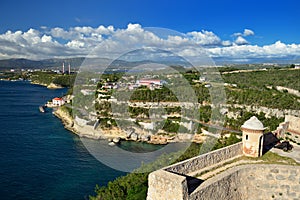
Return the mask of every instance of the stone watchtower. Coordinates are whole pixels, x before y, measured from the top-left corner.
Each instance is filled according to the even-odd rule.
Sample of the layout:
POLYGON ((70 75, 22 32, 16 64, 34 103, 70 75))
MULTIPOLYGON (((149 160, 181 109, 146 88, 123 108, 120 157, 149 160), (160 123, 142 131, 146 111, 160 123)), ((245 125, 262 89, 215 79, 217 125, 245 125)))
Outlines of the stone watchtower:
POLYGON ((247 156, 254 157, 258 157, 262 156, 263 148, 263 136, 264 138, 263 132, 265 129, 261 121, 260 121, 254 116, 251 117, 251 118, 244 123, 241 127, 241 129, 243 133, 243 140, 242 138, 243 144, 243 154, 247 156))

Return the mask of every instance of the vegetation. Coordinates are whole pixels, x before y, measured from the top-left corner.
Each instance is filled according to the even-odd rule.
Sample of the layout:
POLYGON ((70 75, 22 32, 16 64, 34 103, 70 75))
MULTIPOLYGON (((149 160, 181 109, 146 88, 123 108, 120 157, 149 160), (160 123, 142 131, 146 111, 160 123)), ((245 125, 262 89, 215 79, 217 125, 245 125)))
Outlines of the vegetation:
POLYGON ((257 158, 247 157, 246 156, 242 157, 245 160, 261 160, 265 162, 263 163, 270 164, 280 164, 295 165, 299 165, 296 161, 291 158, 278 155, 278 154, 269 151, 262 156, 257 158))
POLYGON ((75 81, 76 76, 74 75, 62 75, 58 76, 54 77, 54 78, 52 82, 52 83, 60 85, 64 87, 72 87, 75 81))
POLYGON ((135 101, 141 101, 152 102, 167 101, 176 102, 178 101, 177 97, 173 94, 173 92, 166 87, 162 87, 164 88, 156 90, 151 90, 147 88, 142 88, 134 91, 132 95, 130 100, 135 101))
POLYGON ((131 115, 131 117, 137 117, 142 115, 146 115, 144 116, 149 117, 149 110, 148 108, 136 107, 130 107, 129 106, 128 111, 131 115))
POLYGON ((64 87, 72 87, 74 83, 76 77, 77 76, 73 74, 71 75, 66 75, 68 74, 63 75, 52 72, 33 72, 29 77, 32 81, 37 83, 42 84, 48 85, 52 83, 60 85, 64 87))
POLYGON ((282 86, 290 88, 297 90, 300 90, 299 80, 300 78, 300 74, 299 70, 292 70, 287 68, 285 69, 269 69, 265 71, 257 71, 242 73, 223 74, 222 77, 223 78, 225 82, 237 84, 240 88, 248 88, 261 89, 266 86, 282 86))
POLYGON ((226 83, 236 84, 238 88, 226 88, 228 103, 232 103, 250 105, 263 106, 271 108, 288 109, 292 109, 296 110, 300 109, 299 97, 293 95, 283 91, 283 92, 276 90, 276 86, 281 86, 293 89, 300 91, 300 87, 299 83, 300 75, 299 70, 292 70, 287 68, 285 69, 271 69, 264 71, 257 71, 240 73, 224 74, 223 73, 222 77, 226 83))
POLYGON ((214 150, 222 148, 236 143, 241 141, 242 140, 238 138, 237 135, 238 134, 233 133, 232 132, 228 138, 224 137, 219 138, 215 146, 214 145, 214 150))
MULTIPOLYGON (((121 199, 128 200, 139 200, 146 199, 147 194, 148 178, 149 172, 145 173, 130 173, 125 176, 120 177, 114 180, 109 182, 107 186, 101 186, 103 187, 96 186, 95 193, 96 191, 96 196, 90 196, 90 200, 110 200, 114 199, 117 200, 121 199)), ((184 153, 180 152, 175 153, 171 154, 164 154, 160 157, 154 162, 147 165, 144 165, 138 170, 135 172, 142 171, 153 171, 157 169, 157 168, 161 168, 169 164, 169 160, 174 160, 173 163, 176 163, 196 156, 200 154, 202 144, 192 143, 188 149, 184 153)), ((217 149, 222 147, 225 145, 235 144, 234 143, 239 141, 234 135, 229 138, 225 138, 218 140, 213 149, 217 149)))
POLYGON ((0 73, 0 79, 11 80, 20 80, 18 79, 26 80, 28 78, 28 74, 21 72, 15 73, 17 72, 4 72, 0 73))
POLYGON ((73 115, 73 110, 68 106, 66 105, 64 105, 60 107, 61 111, 62 111, 69 114, 69 116, 73 116, 72 113, 73 115))
MULTIPOLYGON (((276 90, 276 86, 280 86, 300 90, 299 81, 300 75, 299 71, 292 70, 288 68, 282 69, 271 68, 264 71, 256 71, 240 73, 227 73, 225 72, 235 71, 239 67, 225 67, 220 69, 224 83, 229 83, 225 88, 227 99, 227 104, 235 104, 257 106, 264 106, 269 108, 288 109, 300 110, 300 98, 285 91, 280 91, 276 90)), ((125 98, 130 93, 128 89, 122 90, 115 94, 115 89, 101 89, 106 84, 122 81, 123 73, 111 73, 102 75, 100 81, 92 81, 92 77, 89 73, 81 74, 81 79, 77 80, 77 85, 93 85, 97 88, 96 92, 90 95, 84 95, 79 91, 83 88, 70 87, 74 84, 75 79, 75 75, 61 75, 53 73, 35 72, 29 77, 34 81, 45 84, 53 83, 72 88, 69 93, 72 93, 72 89, 77 90, 76 96, 74 100, 78 108, 87 108, 87 112, 96 111, 102 128, 110 128, 117 125, 112 113, 112 108, 116 111, 123 111, 121 107, 125 107, 132 118, 138 117, 141 120, 149 120, 150 108, 146 107, 127 106, 115 105, 108 101, 113 95, 118 100, 123 94, 125 98), (98 95, 103 97, 98 99, 98 95)), ((181 71, 182 77, 175 81, 176 85, 166 85, 161 88, 151 90, 146 87, 141 87, 133 91, 130 97, 130 101, 136 102, 178 102, 188 97, 184 81, 188 81, 189 85, 194 91, 198 101, 202 106, 196 111, 200 116, 200 122, 198 128, 197 133, 201 132, 202 123, 210 123, 210 118, 212 113, 210 89, 204 86, 208 83, 199 81, 200 76, 204 76, 198 72, 191 70, 185 72, 181 71), (172 87, 176 89, 179 93, 173 92, 172 87)), ((96 186, 96 196, 89 199, 99 199, 123 199, 138 200, 146 198, 148 173, 130 173, 113 181, 109 182, 107 186, 96 186)), ((193 144, 183 153, 179 152, 167 155, 163 155, 153 163, 144 165, 136 171, 151 171, 169 164, 171 158, 175 158, 172 163, 178 162, 196 156, 209 150, 211 145, 193 144)), ((259 113, 249 112, 242 108, 229 107, 229 111, 237 113, 237 119, 226 117, 226 126, 238 130, 244 122, 254 115, 267 127, 267 131, 275 130, 279 123, 283 121, 283 118, 269 117, 267 118, 264 113, 259 113)), ((163 120, 162 130, 168 133, 185 132, 189 131, 179 124, 181 117, 174 117, 163 120)), ((218 149, 235 143, 241 141, 235 132, 226 137, 224 136, 216 140, 212 138, 208 141, 215 144, 214 149, 218 149)), ((164 112, 168 114, 189 114, 192 113, 178 106, 164 108, 164 112)), ((270 163, 275 162, 278 157, 269 152, 260 159, 270 163)), ((79 110, 72 110, 67 107, 63 107, 67 112, 80 115, 79 110)), ((287 164, 293 161, 286 160, 287 164)), ((131 82, 135 82, 134 78, 131 82)), ((128 123, 125 119, 124 123, 128 123)))
POLYGON ((211 115, 212 110, 211 112, 211 106, 207 105, 209 106, 201 106, 199 110, 200 114, 200 121, 207 123, 210 121, 211 115))
POLYGON ((271 131, 276 130, 276 129, 280 123, 284 121, 284 118, 277 118, 273 116, 268 118, 266 117, 264 113, 261 113, 257 114, 253 112, 249 112, 242 109, 232 108, 231 109, 231 110, 235 110, 235 112, 239 112, 239 115, 237 119, 230 118, 226 117, 226 118, 225 126, 227 126, 237 130, 241 127, 243 123, 251 117, 255 115, 264 125, 267 128, 266 131, 271 131))

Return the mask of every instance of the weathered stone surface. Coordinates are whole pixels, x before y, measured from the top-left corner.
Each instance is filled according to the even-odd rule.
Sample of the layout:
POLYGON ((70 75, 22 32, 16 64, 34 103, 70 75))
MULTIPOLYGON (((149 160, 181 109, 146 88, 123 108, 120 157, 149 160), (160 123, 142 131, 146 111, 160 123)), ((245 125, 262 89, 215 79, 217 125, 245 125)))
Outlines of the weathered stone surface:
POLYGON ((113 138, 112 142, 113 141, 115 143, 119 143, 120 142, 120 138, 118 136, 117 138, 113 138))
POLYGON ((115 146, 115 143, 113 142, 109 142, 108 145, 111 146, 115 146))
POLYGON ((285 177, 282 175, 277 175, 276 178, 278 180, 285 180, 285 177))
POLYGON ((138 134, 134 132, 133 132, 130 137, 133 141, 137 141, 138 139, 138 134))
POLYGON ((272 173, 279 173, 279 170, 277 169, 273 169, 269 171, 272 173))
POLYGON ((191 200, 198 199, 211 199, 215 200, 224 199, 233 199, 231 200, 248 199, 250 200, 255 199, 293 199, 300 195, 300 188, 299 184, 295 181, 291 181, 287 179, 283 181, 279 180, 267 180, 269 168, 278 169, 278 171, 285 170, 287 174, 279 174, 276 176, 288 177, 292 175, 299 179, 300 175, 300 166, 270 165, 256 165, 255 167, 251 165, 246 165, 233 168, 217 176, 212 178, 200 185, 194 193, 192 193, 189 199, 191 200), (207 196, 202 195, 209 191, 207 187, 215 187, 215 189, 213 193, 207 196), (244 177, 249 177, 249 174, 256 174, 256 179, 248 180, 244 177), (228 183, 236 183, 236 187, 228 183), (262 178, 261 182, 256 180, 262 178), (236 191, 231 189, 237 187, 236 191), (294 175, 296 171, 297 175, 294 175), (274 198, 271 196, 274 195, 274 198), (206 185, 210 185, 206 187, 206 185), (201 191, 206 190, 208 191, 201 191), (215 186, 219 187, 217 188, 215 186))
POLYGON ((189 174, 204 168, 218 163, 234 157, 242 155, 242 142, 238 143, 230 146, 217 150, 186 160, 167 167, 165 169, 166 171, 170 171, 175 172, 181 174, 189 174))
POLYGON ((274 180, 274 177, 270 174, 269 174, 266 176, 267 180, 274 180))
POLYGON ((298 180, 300 181, 300 166, 274 165, 258 164, 256 165, 244 165, 235 167, 228 170, 205 181, 192 192, 189 194, 184 182, 185 176, 178 175, 164 170, 160 170, 160 176, 153 178, 157 173, 157 171, 150 174, 149 181, 148 200, 176 199, 203 200, 218 200, 223 199, 238 200, 242 199, 244 200, 263 199, 261 200, 270 199, 299 199, 300 195, 300 186, 298 180), (271 170, 276 178, 274 179, 269 179, 271 170), (294 176, 297 181, 290 180, 286 177, 291 177, 294 176), (172 196, 163 196, 168 193, 175 194, 172 196), (187 197, 181 194, 187 194, 189 196, 187 197), (281 174, 283 170, 286 174, 281 174), (283 178, 285 179, 284 181, 280 180, 283 178), (177 191, 179 190, 186 190, 186 191, 177 191), (163 193, 155 193, 159 191, 163 193), (252 178, 248 179, 248 177, 254 177, 252 178))
POLYGON ((154 172, 149 175, 149 180, 148 182, 149 186, 147 200, 158 200, 162 199, 167 200, 165 199, 172 200, 187 200, 188 198, 188 194, 187 181, 185 176, 177 175, 179 174, 170 173, 166 171, 162 170, 159 170, 154 172))
POLYGON ((150 140, 150 136, 148 135, 141 135, 141 138, 140 136, 141 141, 142 141, 146 142, 150 140))

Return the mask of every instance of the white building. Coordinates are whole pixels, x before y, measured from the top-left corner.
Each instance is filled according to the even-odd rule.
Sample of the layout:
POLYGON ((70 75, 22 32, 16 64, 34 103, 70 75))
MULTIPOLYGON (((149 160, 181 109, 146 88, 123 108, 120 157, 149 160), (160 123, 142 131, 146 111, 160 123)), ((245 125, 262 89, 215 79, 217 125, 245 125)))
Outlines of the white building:
POLYGON ((53 106, 61 106, 65 104, 65 102, 62 98, 56 97, 57 98, 53 98, 52 101, 53 106))

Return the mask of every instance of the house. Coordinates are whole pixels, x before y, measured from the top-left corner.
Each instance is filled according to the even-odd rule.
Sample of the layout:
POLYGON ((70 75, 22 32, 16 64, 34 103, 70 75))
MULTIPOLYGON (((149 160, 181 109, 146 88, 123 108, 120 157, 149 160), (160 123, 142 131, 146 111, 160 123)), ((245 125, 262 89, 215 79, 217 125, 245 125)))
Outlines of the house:
POLYGON ((154 88, 152 87, 158 88, 164 85, 166 82, 162 80, 156 79, 139 79, 141 80, 137 80, 136 84, 139 86, 146 86, 150 88, 154 88))
POLYGON ((53 98, 52 101, 52 105, 55 106, 61 106, 65 104, 65 102, 62 98, 56 97, 57 98, 53 98))
POLYGON ((137 81, 137 84, 140 86, 150 86, 151 84, 158 85, 162 85, 162 81, 157 79, 141 79, 137 81))

